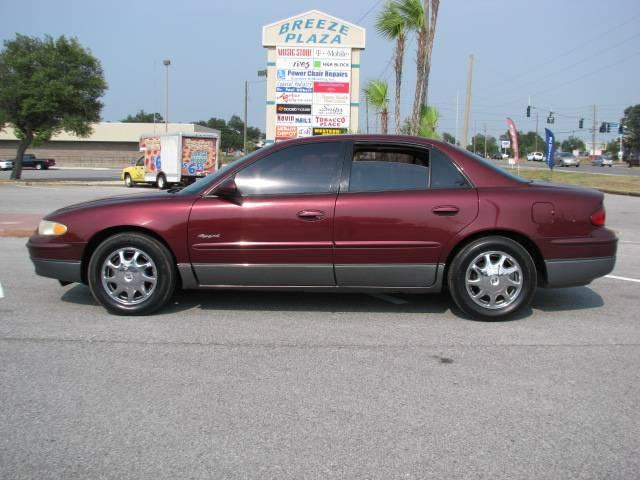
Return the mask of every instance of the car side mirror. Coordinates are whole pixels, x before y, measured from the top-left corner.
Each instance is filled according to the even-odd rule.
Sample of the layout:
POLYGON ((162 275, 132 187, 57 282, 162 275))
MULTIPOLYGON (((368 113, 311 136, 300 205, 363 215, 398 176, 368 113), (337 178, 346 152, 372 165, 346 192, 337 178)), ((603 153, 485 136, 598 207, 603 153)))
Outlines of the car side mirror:
POLYGON ((234 198, 238 197, 240 193, 237 186, 234 178, 230 177, 225 180, 219 185, 215 189, 213 193, 218 196, 224 198, 234 198))

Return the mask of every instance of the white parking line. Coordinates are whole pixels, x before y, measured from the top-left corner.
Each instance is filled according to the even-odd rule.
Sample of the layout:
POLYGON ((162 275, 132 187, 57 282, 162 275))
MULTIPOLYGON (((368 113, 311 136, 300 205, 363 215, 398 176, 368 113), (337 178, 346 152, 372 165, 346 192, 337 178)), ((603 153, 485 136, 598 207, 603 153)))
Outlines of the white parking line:
POLYGON ((408 301, 388 294, 371 294, 371 296, 393 304, 398 305, 409 303, 408 301))
POLYGON ((15 221, 2 221, 1 223, 0 221, 0 225, 11 225, 18 224, 21 222, 15 221))
POLYGON ((640 283, 640 279, 637 279, 626 277, 611 275, 606 275, 606 278, 609 278, 619 280, 628 281, 633 282, 640 283))

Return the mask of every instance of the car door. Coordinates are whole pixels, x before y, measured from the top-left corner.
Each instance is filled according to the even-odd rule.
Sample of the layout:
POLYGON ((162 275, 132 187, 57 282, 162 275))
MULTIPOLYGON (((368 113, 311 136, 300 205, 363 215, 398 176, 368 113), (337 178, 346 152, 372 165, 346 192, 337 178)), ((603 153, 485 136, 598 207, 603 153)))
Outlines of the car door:
POLYGON ((135 166, 134 166, 132 174, 133 178, 132 178, 134 182, 144 182, 144 157, 140 157, 136 162, 135 166))
POLYGON ((340 142, 317 141, 305 144, 287 146, 257 160, 233 175, 239 193, 236 198, 223 198, 213 195, 198 199, 193 206, 189 222, 189 247, 194 272, 201 285, 294 286, 334 286, 333 259, 333 222, 336 198, 344 156, 344 145, 340 142))
POLYGON ((437 149, 419 146, 387 143, 356 143, 352 147, 352 159, 337 199, 335 217, 335 273, 338 286, 425 287, 435 284, 438 269, 444 261, 441 254, 444 245, 478 215, 478 193, 450 159, 437 149))

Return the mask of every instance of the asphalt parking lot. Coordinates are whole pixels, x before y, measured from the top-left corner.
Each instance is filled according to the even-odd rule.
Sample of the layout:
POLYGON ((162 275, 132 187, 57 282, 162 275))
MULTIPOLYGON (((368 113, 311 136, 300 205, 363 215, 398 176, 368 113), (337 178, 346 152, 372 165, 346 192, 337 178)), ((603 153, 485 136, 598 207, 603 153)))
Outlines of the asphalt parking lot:
MULTIPOLYGON (((640 475, 640 323, 637 316, 640 275, 640 198, 606 195, 608 225, 620 234, 617 269, 586 287, 538 291, 531 310, 518 320, 500 323, 473 322, 456 316, 446 296, 216 292, 180 292, 159 315, 141 318, 111 316, 95 303, 86 286, 61 287, 54 281, 35 276, 24 245, 26 238, 0 238, 0 279, 5 295, 0 301, 0 478, 342 478, 631 479, 640 475)), ((0 204, 24 215, 37 215, 66 204, 100 196, 141 193, 148 189, 0 185, 0 204)))

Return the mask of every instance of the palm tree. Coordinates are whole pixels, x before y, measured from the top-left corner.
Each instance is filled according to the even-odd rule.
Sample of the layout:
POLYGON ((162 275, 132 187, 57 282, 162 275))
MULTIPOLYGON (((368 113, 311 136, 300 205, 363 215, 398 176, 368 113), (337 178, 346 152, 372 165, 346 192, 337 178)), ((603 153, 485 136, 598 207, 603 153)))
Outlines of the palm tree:
POLYGON ((420 120, 418 124, 417 135, 422 137, 438 139, 440 137, 436 132, 436 127, 440 114, 434 107, 426 106, 421 107, 421 113, 420 120))
POLYGON ((382 133, 387 135, 388 131, 388 83, 382 80, 370 80, 367 84, 364 90, 364 93, 368 102, 380 112, 381 119, 382 133))
POLYGON ((395 40, 396 44, 394 54, 395 86, 395 107, 394 111, 395 129, 396 134, 400 132, 400 105, 402 74, 403 63, 407 29, 407 19, 401 12, 398 0, 392 0, 387 3, 379 15, 376 23, 376 27, 380 35, 390 40, 395 40))
POLYGON ((402 0, 398 7, 405 18, 409 28, 417 32, 416 69, 416 85, 413 108, 411 119, 411 133, 416 135, 420 119, 422 106, 426 104, 426 88, 428 84, 428 73, 430 69, 431 48, 432 49, 435 32, 435 26, 439 5, 439 0, 423 0, 424 4, 419 0, 402 0), (432 15, 428 24, 427 20, 430 13, 432 15))

